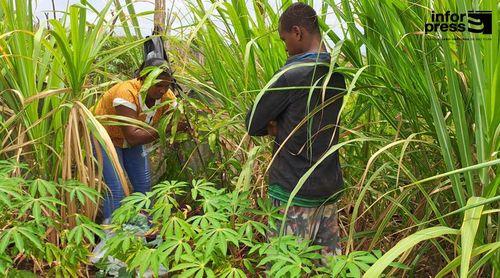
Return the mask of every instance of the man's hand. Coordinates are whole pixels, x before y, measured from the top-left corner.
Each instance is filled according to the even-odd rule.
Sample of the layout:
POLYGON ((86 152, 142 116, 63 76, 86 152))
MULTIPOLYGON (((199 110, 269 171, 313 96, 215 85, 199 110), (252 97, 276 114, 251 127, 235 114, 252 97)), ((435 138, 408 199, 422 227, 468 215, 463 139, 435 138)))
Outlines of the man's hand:
POLYGON ((275 121, 269 121, 267 125, 267 129, 268 135, 272 136, 276 136, 277 134, 278 129, 277 128, 277 122, 275 121))

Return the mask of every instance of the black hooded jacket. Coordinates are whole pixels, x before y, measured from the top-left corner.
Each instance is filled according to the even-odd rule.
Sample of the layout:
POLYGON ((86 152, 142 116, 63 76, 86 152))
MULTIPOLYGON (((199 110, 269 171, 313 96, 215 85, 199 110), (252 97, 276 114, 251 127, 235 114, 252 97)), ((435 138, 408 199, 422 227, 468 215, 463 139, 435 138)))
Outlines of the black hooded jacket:
MULTIPOLYGON (((249 135, 262 136, 267 135, 267 124, 271 121, 277 121, 278 129, 273 151, 274 155, 283 142, 284 146, 277 155, 269 171, 269 183, 279 185, 289 192, 293 190, 299 180, 313 164, 319 160, 331 146, 337 144, 339 132, 337 128, 339 113, 343 99, 337 95, 345 90, 345 80, 341 74, 335 73, 330 77, 327 90, 323 93, 322 87, 329 71, 330 57, 328 53, 308 53, 291 57, 275 76, 281 75, 265 92, 255 106, 255 110, 252 117, 252 109, 247 113, 246 124, 249 135), (339 99, 324 107, 302 126, 284 143, 286 139, 303 119, 317 107, 323 105, 335 96, 339 99), (314 85, 319 88, 312 91, 308 88, 286 88, 290 87, 309 87, 314 85)), ((314 170, 300 190, 298 196, 311 199, 321 199, 326 198, 339 191, 343 186, 342 174, 337 151, 328 157, 314 170)))

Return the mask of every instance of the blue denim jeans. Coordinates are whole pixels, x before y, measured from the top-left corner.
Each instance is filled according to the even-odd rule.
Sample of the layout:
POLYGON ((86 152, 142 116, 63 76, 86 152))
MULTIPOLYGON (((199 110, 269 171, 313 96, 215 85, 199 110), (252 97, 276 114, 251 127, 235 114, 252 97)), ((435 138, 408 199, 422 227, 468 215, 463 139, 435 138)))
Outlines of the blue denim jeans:
MULTIPOLYGON (((145 193, 151 190, 151 178, 149 161, 146 149, 143 145, 133 147, 123 148, 115 147, 122 169, 125 171, 132 186, 133 192, 138 192, 145 193)), ((109 191, 106 191, 103 206, 103 215, 105 219, 109 219, 115 209, 119 207, 121 201, 124 197, 123 187, 117 173, 105 151, 101 147, 103 159, 103 175, 104 181, 109 189, 109 191)))

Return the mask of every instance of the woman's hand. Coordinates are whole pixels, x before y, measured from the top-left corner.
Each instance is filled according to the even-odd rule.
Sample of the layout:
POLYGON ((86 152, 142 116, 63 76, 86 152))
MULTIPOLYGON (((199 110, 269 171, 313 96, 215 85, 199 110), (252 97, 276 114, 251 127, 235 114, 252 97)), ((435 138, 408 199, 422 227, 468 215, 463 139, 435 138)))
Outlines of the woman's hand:
POLYGON ((185 121, 180 121, 177 126, 177 130, 182 132, 191 133, 193 130, 189 124, 185 121))

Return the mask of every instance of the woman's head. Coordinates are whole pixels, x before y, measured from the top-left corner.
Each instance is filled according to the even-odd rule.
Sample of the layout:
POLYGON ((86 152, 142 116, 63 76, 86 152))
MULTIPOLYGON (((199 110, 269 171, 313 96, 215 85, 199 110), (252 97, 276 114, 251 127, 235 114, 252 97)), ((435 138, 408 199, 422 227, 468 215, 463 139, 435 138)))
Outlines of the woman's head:
POLYGON ((166 72, 162 72, 156 79, 156 82, 148 89, 147 93, 150 98, 155 99, 160 99, 168 90, 171 86, 173 82, 173 80, 171 74, 166 72))
POLYGON ((157 58, 147 59, 141 66, 137 72, 138 79, 142 81, 146 80, 147 74, 140 73, 145 69, 149 67, 159 67, 164 69, 156 78, 156 79, 148 90, 147 93, 148 97, 155 99, 160 99, 171 87, 173 83, 173 79, 172 74, 170 70, 167 66, 167 64, 165 60, 157 58))

